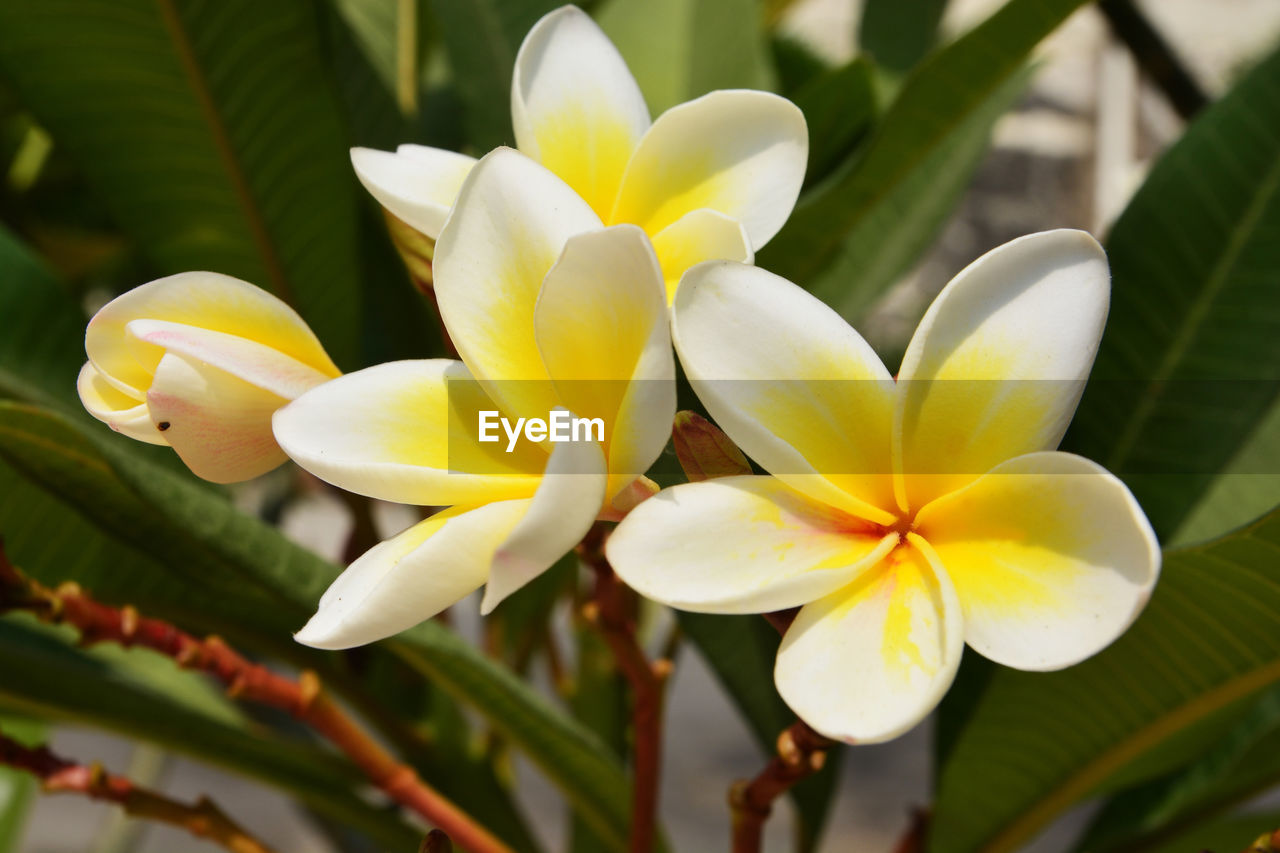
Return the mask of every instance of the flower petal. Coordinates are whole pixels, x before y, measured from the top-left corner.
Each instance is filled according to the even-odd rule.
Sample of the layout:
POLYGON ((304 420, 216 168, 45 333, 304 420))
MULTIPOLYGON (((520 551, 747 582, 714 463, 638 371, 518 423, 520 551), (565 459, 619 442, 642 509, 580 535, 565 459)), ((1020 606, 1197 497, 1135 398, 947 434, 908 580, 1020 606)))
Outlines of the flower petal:
POLYGON ((147 395, 149 418, 186 465, 199 477, 217 483, 238 482, 254 478, 282 464, 287 459, 272 436, 271 421, 273 413, 287 402, 284 398, 249 383, 214 366, 170 352, 161 359, 147 395))
POLYGON ((955 591, 945 573, 935 569, 917 548, 903 545, 848 586, 802 608, 781 642, 775 669, 775 681, 781 696, 798 716, 821 734, 850 743, 872 743, 890 740, 912 728, 933 710, 953 681, 963 650, 963 627, 955 591))
POLYGON ((165 350, 126 333, 129 322, 140 319, 166 321, 242 337, 276 350, 330 377, 339 373, 308 326, 293 309, 266 291, 241 280, 210 272, 186 272, 157 280, 128 291, 107 304, 91 319, 86 330, 86 353, 99 371, 121 391, 132 389, 139 398, 150 384, 151 377, 165 350))
POLYGON ((512 117, 518 148, 565 180, 603 218, 610 214, 627 164, 638 142, 650 125, 650 116, 640 89, 614 45, 587 14, 570 5, 548 13, 529 31, 516 58, 512 86, 512 117))
POLYGON ((242 337, 183 324, 156 320, 141 319, 129 322, 125 327, 129 335, 139 340, 187 357, 189 360, 203 362, 286 399, 292 399, 333 377, 268 346, 242 337))
POLYGON ((460 362, 443 359, 390 362, 350 374, 315 388, 278 412, 274 420, 275 437, 293 460, 315 475, 346 490, 389 501, 421 505, 473 504, 532 495, 549 456, 535 443, 519 441, 511 453, 505 452, 506 442, 479 443, 478 411, 495 408, 460 362))
POLYGON ((610 479, 609 496, 613 497, 652 465, 668 441, 676 405, 675 373, 661 271, 647 236, 637 226, 623 225, 573 236, 544 281, 535 312, 536 339, 544 364, 564 405, 580 417, 599 418, 603 422, 610 479))
POLYGON ((898 541, 896 534, 886 536, 878 528, 800 495, 771 476, 737 476, 678 485, 640 503, 624 518, 606 544, 608 557, 617 574, 638 593, 682 610, 717 613, 756 613, 780 610, 812 602, 841 588, 879 561, 898 541))
POLYGON ((1132 623, 1148 599, 1159 572, 1161 554, 1154 533, 1132 494, 1118 479, 1091 461, 1061 452, 1039 452, 1009 460, 965 488, 926 506, 917 516, 917 529, 935 551, 953 580, 964 611, 967 643, 980 653, 1004 665, 1031 670, 1057 669, 1079 662, 1106 647, 1132 623))
POLYGON ((808 155, 808 133, 803 113, 784 97, 753 90, 721 90, 674 107, 659 117, 641 140, 627 168, 611 223, 637 223, 654 235, 695 209, 710 208, 742 222, 756 251, 772 238, 790 215, 802 184, 808 155))
POLYGON ((430 238, 437 238, 465 179, 476 162, 474 158, 456 152, 406 143, 393 152, 358 147, 350 150, 351 162, 360 181, 382 206, 398 218, 430 238))
POLYGON ((495 554, 481 606, 481 614, 486 615, 507 597, 542 573, 581 541, 594 522, 604 501, 607 480, 604 453, 598 442, 574 441, 556 444, 544 476, 526 511, 495 554))
POLYGON ((529 500, 495 502, 473 509, 455 507, 443 511, 375 546, 349 566, 322 597, 316 614, 294 637, 301 644, 323 649, 343 649, 367 644, 396 634, 432 617, 483 585, 496 549, 527 510, 529 500))
POLYGON ((890 461, 890 429, 895 391, 891 376, 865 341, 835 312, 799 287, 762 269, 729 262, 708 262, 687 273, 677 293, 673 313, 673 340, 691 384, 714 419, 746 454, 778 478, 818 500, 877 523, 890 524, 895 520, 890 461))
POLYGON ((711 209, 700 209, 688 213, 653 236, 653 245, 663 271, 668 303, 674 299, 676 289, 685 271, 704 261, 721 259, 750 264, 754 261, 754 253, 745 229, 739 221, 711 209))
POLYGON ((1105 321, 1109 299, 1109 273, 1104 252, 1093 238, 1082 231, 1060 230, 1022 237, 988 253, 969 266, 947 285, 926 313, 905 354, 899 379, 903 391, 896 417, 899 457, 905 473, 905 505, 914 509, 977 478, 997 464, 1020 454, 1056 448, 1072 416, 1095 356, 1105 321))
POLYGON ((77 389, 83 405, 92 416, 124 435, 150 444, 163 445, 169 444, 152 421, 145 402, 122 392, 107 381, 89 361, 82 367, 77 380, 77 389))
POLYGON ((545 418, 557 403, 535 341, 534 310, 542 283, 571 236, 602 227, 599 219, 576 193, 552 173, 512 149, 500 148, 485 156, 471 172, 437 244, 434 262, 435 290, 446 327, 469 370, 508 415, 545 418))

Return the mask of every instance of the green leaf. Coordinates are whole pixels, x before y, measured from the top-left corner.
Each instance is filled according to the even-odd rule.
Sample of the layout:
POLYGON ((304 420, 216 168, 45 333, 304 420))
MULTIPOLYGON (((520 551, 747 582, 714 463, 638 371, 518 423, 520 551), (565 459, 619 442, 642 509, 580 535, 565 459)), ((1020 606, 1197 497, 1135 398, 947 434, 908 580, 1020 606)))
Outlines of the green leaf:
MULTIPOLYGON (((774 684, 773 671, 780 639, 776 630, 765 620, 757 616, 714 615, 676 611, 681 628, 698 649, 755 736, 765 761, 777 753, 777 737, 797 719, 781 698, 774 684)), ((828 761, 819 773, 800 783, 789 792, 799 812, 799 849, 812 850, 820 837, 836 786, 842 750, 837 746, 828 752, 828 761)))
POLYGON ((301 801, 355 826, 382 844, 411 850, 418 832, 387 812, 368 805, 351 791, 363 779, 353 766, 311 746, 287 740, 249 721, 197 675, 178 669, 171 661, 146 651, 127 651, 107 645, 83 652, 67 644, 73 635, 68 631, 51 629, 24 618, 0 618, 0 702, 43 718, 85 723, 153 742, 290 792, 301 801))
POLYGON ((910 70, 934 45, 938 37, 938 27, 946 6, 946 0, 868 0, 863 7, 859 30, 859 45, 862 51, 871 54, 881 68, 900 74, 910 70))
MULTIPOLYGON (((1173 538, 1196 503, 1266 419, 1280 391, 1280 315, 1275 310, 1280 243, 1280 128, 1273 119, 1280 100, 1280 51, 1263 60, 1220 101, 1205 111, 1158 163, 1114 227, 1107 244, 1113 277, 1112 304, 1106 334, 1068 441, 1070 448, 1098 461, 1127 480, 1161 537, 1173 538)), ((1249 473, 1280 475, 1273 463, 1270 468, 1249 473)))
POLYGON ((675 105, 716 89, 737 88, 772 89, 775 83, 767 39, 762 23, 763 10, 759 0, 604 0, 595 17, 619 49, 641 87, 654 117, 675 105))
POLYGON ((0 70, 64 152, 70 153, 124 230, 136 240, 154 266, 165 273, 207 268, 257 283, 296 305, 340 365, 353 365, 357 351, 362 295, 355 240, 356 183, 350 172, 337 103, 327 81, 315 11, 309 0, 51 0, 0 5, 0 70))
POLYGON ((922 61, 909 76, 862 153, 849 166, 803 197, 783 231, 758 253, 757 263, 811 290, 851 320, 911 265, 933 238, 962 192, 979 160, 992 124, 1017 96, 1026 79, 1026 59, 1035 46, 1081 4, 1084 0, 1012 0, 972 31, 922 61))
POLYGON ((1245 850, 1259 837, 1280 828, 1280 811, 1243 814, 1209 821, 1188 830, 1175 838, 1169 839, 1167 843, 1151 849, 1147 853, 1191 853, 1195 851, 1208 851, 1212 853, 1236 853, 1241 850, 1245 850))
POLYGON ((1091 853, 1134 853, 1162 849, 1169 839, 1179 837, 1207 818, 1265 792, 1280 781, 1280 689, 1271 688, 1226 737, 1194 761, 1170 775, 1123 792, 1112 798, 1095 818, 1077 849, 1091 853))
POLYGON ((847 158, 869 130, 877 110, 873 68, 867 60, 858 58, 842 66, 819 73, 797 90, 791 99, 804 112, 809 132, 809 158, 805 179, 806 185, 816 184, 847 158))
MULTIPOLYGON (((9 767, 0 767, 0 853, 8 853, 18 850, 29 809, 34 800, 37 789, 35 778, 29 774, 9 767)), ((34 746, 41 740, 45 726, 28 718, 0 713, 0 732, 28 746, 34 746)))
POLYGON ((1220 739, 1263 690, 1280 683, 1280 635, 1274 629, 1274 614, 1280 610, 1280 512, 1274 512, 1250 526, 1211 543, 1166 552, 1163 571, 1152 600, 1136 624, 1110 648, 1082 664, 1062 672, 1046 674, 996 670, 942 768, 930 850, 934 853, 1001 853, 1018 849, 1072 805, 1091 795, 1113 791, 1169 772, 1220 739))
POLYGON ((562 4, 556 0, 435 0, 433 8, 440 24, 454 79, 463 102, 468 136, 477 153, 484 153, 496 146, 515 144, 510 117, 510 90, 515 57, 526 34, 541 16, 562 4))

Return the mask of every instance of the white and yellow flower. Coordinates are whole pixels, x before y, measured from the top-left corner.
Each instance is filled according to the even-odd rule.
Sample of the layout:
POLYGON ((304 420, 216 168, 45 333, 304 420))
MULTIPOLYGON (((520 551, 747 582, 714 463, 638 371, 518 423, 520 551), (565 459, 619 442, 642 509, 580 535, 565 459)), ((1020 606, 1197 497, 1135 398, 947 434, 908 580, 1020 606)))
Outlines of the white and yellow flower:
POLYGON ((482 612, 487 612, 577 544, 598 516, 613 517, 635 499, 634 491, 666 443, 675 409, 674 366, 661 271, 647 236, 635 225, 604 227, 596 213, 562 180, 516 151, 498 148, 472 168, 436 247, 435 282, 441 315, 462 359, 394 362, 352 373, 303 396, 275 415, 275 435, 294 461, 321 478, 349 491, 399 503, 450 507, 370 550, 350 566, 322 598, 318 612, 296 638, 321 649, 351 647, 392 635, 428 618, 486 583, 482 612), (478 441, 478 412, 495 409, 511 417, 546 417, 557 408, 605 422, 604 441, 517 445, 514 452, 478 441))
POLYGON ((282 301, 252 284, 211 272, 189 272, 147 283, 114 299, 93 317, 86 330, 87 361, 77 380, 80 399, 90 414, 131 438, 157 445, 170 445, 195 475, 219 483, 252 479, 287 460, 272 436, 271 417, 276 410, 304 392, 340 374, 306 323, 282 301))
POLYGON ((880 742, 908 730, 935 706, 954 678, 964 643, 995 662, 1026 670, 1052 670, 1073 664, 1103 649, 1129 626, 1146 602, 1159 573, 1160 551, 1148 521, 1126 486, 1095 463, 1055 449, 1069 422, 1096 353, 1109 302, 1109 274, 1103 250, 1083 232, 1055 231, 1018 239, 980 258, 952 281, 929 308, 906 352, 897 383, 861 337, 827 306, 794 285, 763 270, 727 262, 704 263, 685 276, 673 308, 673 340, 692 385, 721 428, 772 476, 742 476, 676 486, 642 503, 623 521, 607 544, 607 554, 619 575, 640 593, 678 608, 715 613, 755 613, 801 608, 779 647, 775 675, 778 691, 797 714, 822 734, 852 742, 880 742))
MULTIPOLYGON (((781 228, 795 204, 806 168, 808 140, 804 114, 785 98, 755 90, 720 90, 668 110, 652 122, 640 89, 617 50, 591 18, 574 6, 565 6, 544 16, 527 34, 515 61, 511 99, 517 149, 546 166, 572 187, 607 225, 629 223, 642 227, 654 243, 670 296, 683 271, 699 261, 722 258, 747 262, 781 228)), ((436 237, 474 160, 462 154, 414 145, 401 145, 395 153, 359 148, 352 150, 352 162, 362 183, 391 213, 429 237, 436 237)))

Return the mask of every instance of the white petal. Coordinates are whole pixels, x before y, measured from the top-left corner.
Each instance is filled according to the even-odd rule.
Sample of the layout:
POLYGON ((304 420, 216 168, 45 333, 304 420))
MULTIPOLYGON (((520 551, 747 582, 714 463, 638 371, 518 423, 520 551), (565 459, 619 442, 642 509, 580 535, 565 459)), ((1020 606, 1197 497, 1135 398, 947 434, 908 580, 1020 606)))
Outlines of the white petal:
POLYGON ((695 209, 710 208, 742 222, 756 251, 775 235, 789 216, 802 186, 808 155, 808 133, 803 114, 793 103, 776 95, 752 90, 721 90, 672 108, 658 118, 642 139, 628 167, 611 223, 632 222, 654 235, 695 209))
POLYGON ((497 410, 459 362, 444 359, 387 363, 349 374, 312 390, 278 412, 274 420, 275 437, 293 460, 315 475, 346 490, 389 501, 421 505, 473 504, 532 495, 548 459, 546 452, 531 442, 520 441, 512 453, 505 452, 507 442, 479 443, 479 411, 497 410))
POLYGON ((381 205, 401 220, 431 238, 437 237, 465 179, 476 161, 472 157, 442 149, 406 144, 391 152, 365 148, 353 148, 350 153, 352 164, 360 181, 381 205))
POLYGON ((542 573, 581 541, 595 520, 604 500, 607 481, 604 454, 599 444, 589 441, 556 443, 544 477, 526 512, 495 554, 481 607, 481 615, 487 615, 508 596, 542 573))
POLYGON ((927 311, 906 352, 899 377, 902 393, 897 415, 901 463, 906 474, 904 503, 913 509, 980 476, 1000 462, 1021 454, 1056 448, 1071 418, 1096 354, 1105 321, 1109 299, 1109 273, 1104 252, 1093 238, 1082 231, 1058 230, 1019 238, 982 256, 951 281, 927 311))
POLYGON ((1070 454, 1045 451, 1008 460, 967 487, 926 506, 917 517, 917 530, 931 544, 954 582, 965 614, 966 640, 976 651, 1004 665, 1031 670, 1057 669, 1077 663, 1109 645, 1133 622, 1147 601, 1158 576, 1161 557, 1158 542, 1142 510, 1124 484, 1093 462, 1070 454))
POLYGON ((535 342, 534 310, 542 283, 571 236, 602 227, 599 219, 579 196, 557 177, 515 150, 500 148, 485 156, 472 171, 461 192, 458 203, 440 235, 434 260, 435 288, 442 317, 463 361, 496 402, 510 415, 544 418, 557 403, 535 342))
POLYGON ((807 604, 846 586, 896 545, 898 537, 811 500, 767 476, 739 476, 678 485, 642 502, 626 516, 607 542, 607 556, 618 575, 641 595, 683 610, 718 613, 761 613, 807 604))
POLYGON ((184 356, 190 360, 203 362, 286 399, 292 399, 333 377, 273 348, 246 338, 178 323, 156 320, 141 319, 128 322, 126 332, 134 338, 184 356))
POLYGON ((963 651, 963 625, 956 594, 945 573, 936 570, 916 547, 901 546, 847 587, 801 609, 782 641, 775 669, 775 681, 781 696, 800 718, 825 736, 851 743, 874 743, 889 740, 911 729, 934 709, 952 682, 963 651))
POLYGON ((272 415, 286 400, 215 367, 171 352, 162 358, 147 396, 147 406, 151 420, 187 466, 199 477, 216 483, 228 483, 252 479, 282 464, 286 458, 273 437, 271 427, 272 415))
POLYGON ((528 33, 516 58, 511 95, 513 124, 519 149, 561 177, 603 217, 610 215, 625 168, 639 140, 650 125, 649 114, 639 87, 618 51, 591 18, 575 6, 564 6, 544 16, 528 33))
POLYGON ((103 307, 90 321, 86 330, 86 349, 89 359, 120 390, 134 389, 139 395, 149 387, 152 375, 165 350, 144 342, 127 333, 128 323, 139 319, 166 321, 241 337, 275 350, 330 377, 339 373, 306 323, 288 305, 266 291, 244 281, 211 272, 187 272, 154 281, 124 293, 103 307))
POLYGON ((739 221, 711 209, 700 209, 688 213, 653 236, 653 245, 662 267, 669 302, 674 299, 676 288, 685 272, 700 262, 712 260, 728 260, 751 265, 755 259, 746 230, 739 221))
POLYGON ((759 268, 728 262, 709 262, 692 269, 683 279, 674 302, 673 339, 689 381, 716 422, 746 454, 775 476, 820 501, 884 525, 895 520, 890 458, 890 429, 895 391, 891 376, 868 345, 837 313, 797 286, 759 268))
POLYGON ((349 566, 322 597, 317 613, 294 638, 302 644, 323 649, 343 649, 367 644, 397 634, 441 612, 484 584, 495 550, 527 510, 529 500, 516 500, 488 504, 475 509, 453 508, 442 512, 377 545, 349 566))
POLYGON ((600 419, 604 426, 611 498, 649 469, 667 443, 676 409, 675 373, 661 271, 647 237, 637 226, 623 225, 570 237, 562 256, 545 278, 535 311, 536 338, 542 359, 565 406, 580 417, 600 419))
POLYGON ((152 421, 145 402, 122 392, 106 381, 105 377, 90 363, 85 363, 78 376, 77 388, 82 404, 93 417, 107 424, 114 430, 133 439, 156 445, 167 445, 168 443, 152 421))

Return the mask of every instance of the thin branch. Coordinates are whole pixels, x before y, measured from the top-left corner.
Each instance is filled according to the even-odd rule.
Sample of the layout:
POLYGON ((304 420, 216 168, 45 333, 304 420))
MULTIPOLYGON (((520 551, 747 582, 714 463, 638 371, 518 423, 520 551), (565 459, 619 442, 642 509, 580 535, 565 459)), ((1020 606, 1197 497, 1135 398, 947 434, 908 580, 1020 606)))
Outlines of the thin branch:
POLYGON ((1130 50, 1142 71, 1161 90, 1175 110, 1185 120, 1190 120, 1210 102, 1200 86, 1170 46, 1132 0, 1100 0, 1098 5, 1114 33, 1130 50))
POLYGON ((663 659, 650 663, 636 639, 634 612, 635 596, 618 578, 605 558, 603 548, 606 532, 598 523, 579 547, 580 557, 597 573, 594 599, 583 609, 587 620, 597 626, 611 651, 632 692, 633 766, 632 814, 629 841, 629 853, 652 853, 656 834, 658 789, 660 774, 663 685, 671 671, 671 661, 663 659))
POLYGON ((209 840, 235 853, 272 853, 271 849, 247 833, 209 799, 203 797, 193 805, 184 804, 142 787, 136 786, 127 778, 108 774, 100 765, 80 765, 57 756, 44 746, 30 748, 0 734, 0 763, 30 773, 39 779, 45 791, 51 793, 77 793, 93 799, 116 804, 132 817, 166 823, 183 829, 195 836, 209 840))
POLYGON ((760 853, 764 823, 771 813, 774 801, 798 782, 822 769, 826 759, 826 751, 836 743, 819 734, 800 720, 778 735, 777 754, 760 774, 750 781, 741 781, 732 787, 729 799, 732 812, 732 853, 760 853))
POLYGON ((473 853, 510 853, 510 849, 422 779, 412 768, 399 762, 325 692, 316 673, 304 670, 296 681, 250 662, 216 636, 199 639, 165 622, 141 616, 134 607, 114 608, 96 601, 71 582, 53 590, 22 574, 9 560, 0 545, 0 613, 12 610, 28 611, 47 622, 72 626, 80 633, 82 644, 109 642, 126 647, 145 647, 173 659, 179 666, 206 673, 220 681, 232 698, 263 704, 285 711, 311 726, 352 760, 378 788, 398 803, 445 831, 473 853))

